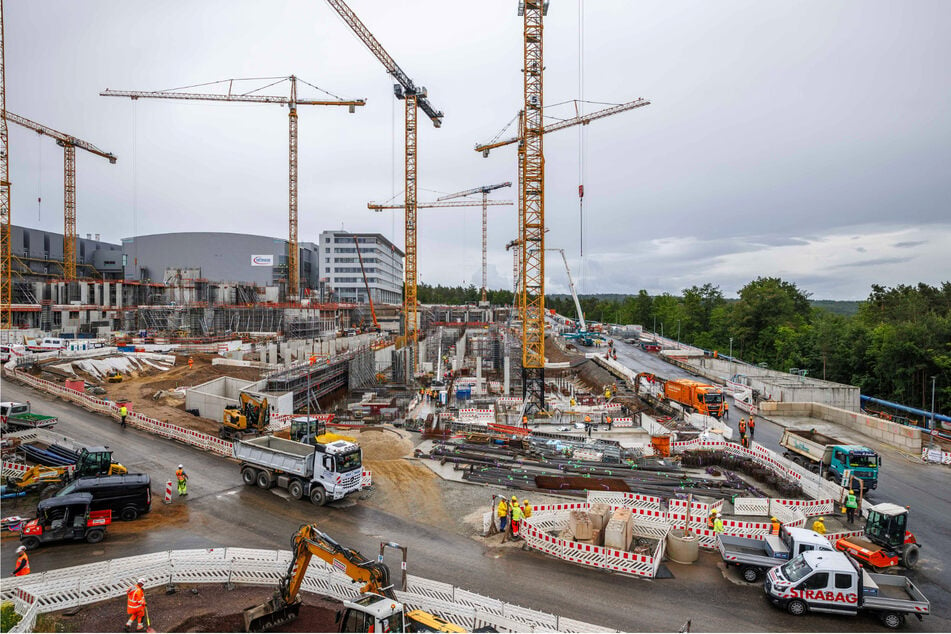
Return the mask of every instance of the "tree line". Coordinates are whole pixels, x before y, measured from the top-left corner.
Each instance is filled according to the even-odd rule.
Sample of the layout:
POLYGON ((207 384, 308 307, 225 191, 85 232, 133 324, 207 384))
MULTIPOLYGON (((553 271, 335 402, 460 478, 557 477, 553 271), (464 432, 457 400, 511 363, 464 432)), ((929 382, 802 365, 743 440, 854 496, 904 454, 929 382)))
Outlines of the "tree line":
MULTIPOLYGON (((578 297, 586 320, 620 324, 635 324, 688 344, 727 355, 784 372, 795 369, 812 377, 858 386, 864 394, 931 411, 932 376, 935 384, 935 410, 947 414, 951 407, 951 281, 935 286, 924 284, 890 287, 875 285, 854 314, 841 314, 810 302, 810 294, 777 277, 759 277, 738 290, 737 299, 727 299, 719 287, 712 284, 687 288, 678 296, 668 293, 652 296, 645 290, 622 298, 578 297)), ((418 285, 420 303, 451 304, 476 303, 480 298, 479 288, 418 285)), ((571 296, 546 296, 546 308, 573 319, 577 315, 571 296)), ((511 305, 512 291, 488 291, 489 301, 496 305, 511 305)))

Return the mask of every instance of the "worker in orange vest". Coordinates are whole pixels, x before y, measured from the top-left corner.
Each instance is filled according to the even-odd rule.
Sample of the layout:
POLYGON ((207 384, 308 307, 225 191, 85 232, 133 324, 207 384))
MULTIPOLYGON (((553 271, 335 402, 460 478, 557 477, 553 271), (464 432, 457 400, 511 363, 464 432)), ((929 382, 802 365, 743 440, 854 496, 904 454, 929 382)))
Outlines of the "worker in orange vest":
POLYGON ((738 429, 741 437, 741 442, 746 436, 747 428, 747 424, 745 419, 741 418, 738 425, 738 429))
POLYGON ((750 439, 753 439, 755 435, 755 426, 756 424, 753 416, 750 416, 748 424, 748 428, 749 434, 750 439))
POLYGON ((771 519, 771 534, 777 536, 780 534, 781 524, 777 518, 774 515, 771 519))
POLYGON ((146 604, 143 587, 145 582, 145 578, 139 578, 135 585, 127 591, 127 611, 129 618, 125 625, 125 631, 130 633, 132 624, 134 620, 138 620, 136 631, 145 631, 142 621, 145 615, 146 604))
POLYGON ((17 555, 16 566, 13 572, 13 576, 24 576, 30 574, 30 565, 25 546, 21 545, 16 550, 17 555))
POLYGON ((194 362, 192 357, 189 357, 188 362, 189 369, 192 369, 193 367, 194 362))

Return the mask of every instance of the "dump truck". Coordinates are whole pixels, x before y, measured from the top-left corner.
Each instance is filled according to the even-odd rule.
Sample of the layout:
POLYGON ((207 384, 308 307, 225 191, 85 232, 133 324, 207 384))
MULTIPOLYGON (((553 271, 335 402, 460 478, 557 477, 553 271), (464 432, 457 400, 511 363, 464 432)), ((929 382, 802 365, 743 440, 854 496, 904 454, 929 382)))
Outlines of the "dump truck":
POLYGON ((845 443, 834 438, 819 433, 814 429, 785 429, 779 444, 786 450, 784 455, 799 464, 824 475, 827 479, 842 483, 849 488, 853 488, 852 481, 843 483, 843 476, 848 470, 852 477, 861 481, 861 488, 867 491, 877 488, 879 467, 881 462, 880 456, 873 450, 864 446, 845 443))
POLYGON ((337 440, 324 444, 306 444, 268 435, 248 440, 239 440, 233 443, 233 455, 239 460, 242 479, 246 485, 255 485, 267 489, 276 486, 287 490, 291 497, 299 500, 306 496, 314 505, 321 506, 329 500, 334 501, 361 490, 362 470, 362 453, 358 444, 343 440, 337 440))
POLYGON ((641 372, 634 378, 635 392, 640 394, 641 379, 644 378, 650 382, 659 384, 661 397, 669 401, 676 402, 686 411, 721 418, 724 412, 724 401, 722 391, 718 387, 690 379, 675 379, 667 380, 648 372, 641 372))
POLYGON ((780 563, 794 558, 803 552, 812 550, 823 551, 834 551, 832 544, 822 535, 808 529, 783 527, 779 535, 767 535, 764 540, 718 534, 717 544, 722 558, 727 565, 739 567, 741 575, 745 581, 753 583, 763 574, 780 563))
POLYGON ((843 552, 809 551, 784 564, 770 570, 764 583, 764 591, 768 599, 775 605, 795 616, 800 616, 810 611, 854 615, 863 611, 875 614, 887 628, 895 629, 903 625, 907 614, 912 614, 920 619, 930 613, 930 602, 906 576, 869 573, 843 552))
POLYGON ((44 428, 50 428, 58 422, 57 417, 36 414, 32 412, 30 403, 10 402, 0 403, 0 423, 4 430, 24 430, 44 428))

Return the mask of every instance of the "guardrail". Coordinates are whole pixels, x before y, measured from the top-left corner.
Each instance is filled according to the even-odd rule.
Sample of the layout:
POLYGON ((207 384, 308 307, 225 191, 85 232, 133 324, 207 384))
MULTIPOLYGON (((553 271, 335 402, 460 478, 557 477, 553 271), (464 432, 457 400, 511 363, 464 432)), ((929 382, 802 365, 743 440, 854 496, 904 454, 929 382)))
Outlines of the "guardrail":
MULTIPOLYGON (((0 584, 0 599, 13 602, 15 611, 23 617, 9 632, 30 632, 35 625, 36 615, 122 597, 137 578, 144 576, 146 589, 172 584, 230 583, 246 585, 275 586, 291 564, 292 552, 285 550, 261 550, 238 548, 211 548, 159 552, 61 569, 3 580, 0 584)), ((407 592, 396 591, 397 599, 411 609, 423 609, 434 613, 471 631, 477 627, 491 626, 502 632, 617 632, 611 629, 510 604, 425 578, 407 575, 407 592)), ((302 591, 342 599, 351 600, 360 595, 351 579, 323 562, 312 560, 302 583, 302 591)), ((262 601, 267 598, 268 591, 262 589, 262 601)))

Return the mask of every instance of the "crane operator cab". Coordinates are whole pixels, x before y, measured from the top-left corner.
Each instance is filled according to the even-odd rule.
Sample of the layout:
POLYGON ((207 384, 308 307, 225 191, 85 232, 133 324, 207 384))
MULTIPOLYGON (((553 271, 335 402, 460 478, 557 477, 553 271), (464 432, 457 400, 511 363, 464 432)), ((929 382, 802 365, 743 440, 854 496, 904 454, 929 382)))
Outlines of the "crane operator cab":
POLYGON ((372 632, 444 632, 451 633, 468 631, 435 615, 418 610, 405 612, 402 603, 377 594, 368 593, 354 601, 344 601, 345 610, 337 615, 340 626, 340 632, 357 632, 361 633, 372 632))

